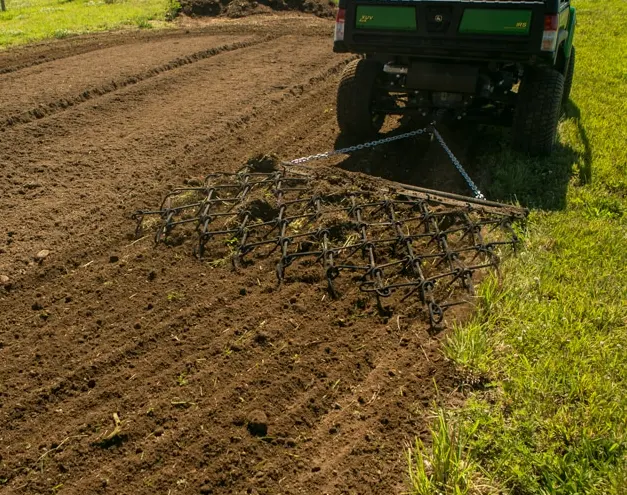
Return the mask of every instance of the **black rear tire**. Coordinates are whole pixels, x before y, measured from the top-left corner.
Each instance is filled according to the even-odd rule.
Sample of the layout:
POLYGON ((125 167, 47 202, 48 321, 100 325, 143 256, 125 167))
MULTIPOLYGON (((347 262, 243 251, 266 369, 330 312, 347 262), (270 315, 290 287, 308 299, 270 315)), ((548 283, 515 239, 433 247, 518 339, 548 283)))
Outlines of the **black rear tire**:
POLYGON ((564 92, 564 76, 559 72, 553 69, 539 68, 529 68, 525 73, 521 82, 513 122, 513 149, 536 156, 546 156, 551 154, 555 146, 557 135, 557 129, 564 92))
POLYGON ((371 137, 380 131, 386 115, 372 112, 372 104, 376 94, 376 87, 377 79, 382 75, 382 67, 380 63, 369 59, 359 59, 351 62, 345 67, 339 84, 337 96, 337 121, 342 134, 358 137, 371 137))
POLYGON ((576 56, 575 51, 575 47, 572 45, 570 57, 568 63, 568 67, 565 75, 564 90, 562 105, 566 105, 569 100, 573 82, 575 66, 576 56))

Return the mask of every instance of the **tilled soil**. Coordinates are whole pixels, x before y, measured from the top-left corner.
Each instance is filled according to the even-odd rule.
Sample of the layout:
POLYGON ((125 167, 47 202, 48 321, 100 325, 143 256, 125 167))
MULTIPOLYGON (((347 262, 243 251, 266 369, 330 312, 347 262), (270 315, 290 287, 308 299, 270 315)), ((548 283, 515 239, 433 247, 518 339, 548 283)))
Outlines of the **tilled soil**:
MULTIPOLYGON (((273 270, 234 272, 222 263, 203 263, 192 257, 187 246, 154 248, 149 237, 134 241, 131 214, 135 209, 157 205, 167 189, 207 173, 235 171, 254 153, 275 153, 286 159, 334 148, 338 133, 333 112, 338 75, 350 57, 331 53, 332 23, 321 19, 283 16, 233 22, 209 22, 205 27, 161 33, 92 36, 29 47, 0 54, 0 370, 0 489, 1 493, 134 494, 178 493, 229 494, 392 494, 405 490, 405 446, 426 433, 432 400, 455 400, 455 372, 442 356, 437 340, 422 324, 408 324, 400 313, 388 319, 352 299, 330 301, 322 284, 296 278, 277 289, 273 270)), ((460 188, 458 180, 418 165, 426 145, 418 141, 334 161, 337 166, 454 191, 460 188)))

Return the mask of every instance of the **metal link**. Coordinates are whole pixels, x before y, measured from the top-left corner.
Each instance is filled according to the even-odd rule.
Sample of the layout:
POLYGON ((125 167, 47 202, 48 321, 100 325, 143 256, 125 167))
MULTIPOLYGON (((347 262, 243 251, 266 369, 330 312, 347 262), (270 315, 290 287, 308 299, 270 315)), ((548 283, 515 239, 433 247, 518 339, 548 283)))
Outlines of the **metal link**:
POLYGON ((284 165, 300 165, 317 160, 325 159, 342 154, 348 154, 365 149, 373 148, 380 145, 421 135, 427 133, 434 135, 438 142, 449 157, 451 161, 458 171, 462 176, 473 193, 474 197, 482 200, 486 199, 467 173, 459 161, 447 145, 437 129, 433 125, 428 128, 424 128, 393 136, 361 144, 317 154, 310 155, 284 162, 284 165))
POLYGON ((442 137, 434 126, 430 129, 444 150, 448 155, 451 161, 456 168, 465 180, 467 184, 474 194, 475 198, 483 200, 486 199, 467 173, 459 161, 447 145, 442 137))
POLYGON ((302 157, 284 163, 288 165, 300 165, 312 161, 329 158, 341 154, 349 154, 358 151, 375 147, 384 144, 421 135, 428 132, 428 128, 423 128, 398 135, 384 138, 373 141, 340 149, 302 157))

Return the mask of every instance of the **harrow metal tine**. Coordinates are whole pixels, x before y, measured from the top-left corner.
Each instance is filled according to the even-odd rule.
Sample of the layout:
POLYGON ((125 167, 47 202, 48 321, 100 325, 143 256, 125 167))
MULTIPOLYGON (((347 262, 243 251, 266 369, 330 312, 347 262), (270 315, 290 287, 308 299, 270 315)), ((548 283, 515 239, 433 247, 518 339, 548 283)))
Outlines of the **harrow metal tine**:
POLYGON ((252 260, 272 257, 276 262, 275 268, 278 285, 285 281, 286 273, 301 266, 318 265, 331 298, 340 298, 342 284, 357 276, 359 292, 373 294, 381 311, 388 312, 381 304, 381 298, 392 298, 400 303, 415 301, 423 307, 432 326, 442 325, 447 309, 465 302, 451 299, 460 292, 474 295, 475 274, 491 269, 498 270, 499 260, 496 250, 500 247, 516 248, 518 241, 514 224, 524 217, 524 211, 511 206, 393 183, 390 189, 349 190, 339 182, 320 187, 324 177, 296 172, 292 165, 265 172, 255 171, 248 165, 235 174, 208 174, 202 187, 180 188, 167 193, 158 210, 139 210, 133 214, 136 235, 141 234, 151 218, 160 219, 155 235, 155 243, 164 242, 174 229, 190 229, 187 225, 193 224, 197 240, 194 252, 199 259, 210 259, 210 253, 223 257, 224 250, 228 248, 234 268, 239 268, 246 257, 252 260))

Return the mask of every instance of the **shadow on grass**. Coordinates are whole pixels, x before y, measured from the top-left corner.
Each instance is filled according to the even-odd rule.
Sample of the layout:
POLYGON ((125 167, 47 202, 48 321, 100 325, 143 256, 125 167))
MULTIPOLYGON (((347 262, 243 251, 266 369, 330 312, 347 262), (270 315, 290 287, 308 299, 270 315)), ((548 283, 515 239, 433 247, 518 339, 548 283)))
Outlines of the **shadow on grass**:
POLYGON ((571 101, 569 101, 565 109, 565 119, 573 119, 577 127, 578 134, 584 148, 581 159, 579 174, 579 180, 582 185, 589 184, 592 179, 592 149, 586 132, 581 122, 581 113, 579 107, 571 101))
MULTIPOLYGON (((482 192, 491 200, 518 203, 526 207, 547 210, 560 210, 566 208, 566 196, 568 184, 578 171, 580 184, 591 180, 591 149, 586 133, 580 122, 580 111, 574 103, 568 102, 563 118, 575 120, 584 151, 579 153, 569 146, 558 144, 552 156, 544 158, 533 158, 510 150, 511 133, 509 129, 484 126, 460 125, 450 128, 439 129, 446 142, 482 192)), ((437 142, 430 140, 427 135, 395 142, 375 148, 356 152, 338 165, 345 170, 364 173, 407 184, 465 195, 471 195, 470 189, 437 142)), ((349 146, 355 143, 340 135, 336 141, 336 148, 349 146)))

